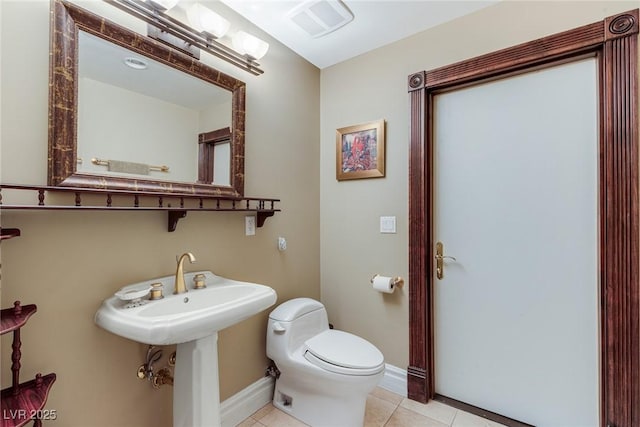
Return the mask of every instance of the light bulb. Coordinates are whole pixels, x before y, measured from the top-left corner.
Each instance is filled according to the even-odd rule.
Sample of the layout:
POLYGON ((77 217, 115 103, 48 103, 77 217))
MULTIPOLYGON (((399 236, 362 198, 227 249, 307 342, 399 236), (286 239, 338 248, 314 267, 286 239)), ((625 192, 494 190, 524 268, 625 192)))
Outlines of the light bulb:
POLYGON ((254 36, 243 31, 238 31, 233 38, 233 46, 236 51, 241 54, 246 55, 254 59, 261 59, 267 52, 269 47, 268 43, 254 36))
POLYGON ((198 3, 191 6, 187 11, 187 17, 192 27, 200 32, 204 32, 217 38, 224 36, 230 27, 230 23, 226 19, 214 12, 210 9, 198 3))

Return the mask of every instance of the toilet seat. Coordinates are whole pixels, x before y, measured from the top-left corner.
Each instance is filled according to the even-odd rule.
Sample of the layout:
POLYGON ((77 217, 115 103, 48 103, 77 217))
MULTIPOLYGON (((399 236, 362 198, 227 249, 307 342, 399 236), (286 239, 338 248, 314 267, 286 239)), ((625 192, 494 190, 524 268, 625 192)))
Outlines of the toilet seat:
POLYGON ((349 375, 374 375, 384 370, 384 358, 381 352, 373 345, 367 341, 355 335, 343 331, 327 330, 309 339, 305 343, 304 358, 313 364, 321 368, 335 373, 349 375))

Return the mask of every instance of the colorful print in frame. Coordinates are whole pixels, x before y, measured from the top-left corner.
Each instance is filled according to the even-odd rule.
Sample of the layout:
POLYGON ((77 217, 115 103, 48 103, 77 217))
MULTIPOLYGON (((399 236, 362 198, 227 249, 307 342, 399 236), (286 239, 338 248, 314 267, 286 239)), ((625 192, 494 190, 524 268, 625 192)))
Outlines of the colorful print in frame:
POLYGON ((336 132, 336 177, 337 181, 354 179, 384 177, 385 173, 385 124, 384 119, 372 122, 340 128, 336 132))

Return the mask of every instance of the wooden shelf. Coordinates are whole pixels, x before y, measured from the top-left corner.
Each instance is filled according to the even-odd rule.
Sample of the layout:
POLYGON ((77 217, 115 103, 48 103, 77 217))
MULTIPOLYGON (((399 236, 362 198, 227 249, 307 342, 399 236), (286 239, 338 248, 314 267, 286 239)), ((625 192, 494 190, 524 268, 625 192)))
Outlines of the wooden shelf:
POLYGON ((17 427, 22 426, 33 420, 35 426, 41 426, 41 419, 56 419, 56 411, 43 411, 49 392, 56 379, 55 373, 51 373, 44 376, 37 374, 34 380, 23 383, 19 383, 19 378, 21 351, 21 328, 25 326, 30 317, 37 311, 37 306, 33 304, 21 306, 20 301, 14 301, 14 307, 0 310, 0 334, 13 332, 12 351, 11 358, 12 386, 2 390, 0 395, 2 415, 0 422, 0 427, 17 427))
MULTIPOLYGON (((183 193, 164 192, 160 193, 102 189, 23 185, 15 184, 0 184, 0 210, 90 210, 113 211, 163 211, 167 212, 169 232, 175 231, 178 221, 186 216, 187 212, 192 211, 247 212, 256 214, 256 227, 262 227, 266 219, 281 211, 275 205, 281 200, 270 198, 259 198, 251 197, 233 198, 221 196, 206 196, 183 193), (8 204, 3 201, 6 191, 15 191, 24 193, 29 192, 34 194, 32 203, 22 204, 8 204), (49 194, 56 196, 56 204, 47 204, 45 200, 49 194), (83 203, 83 197, 92 199, 89 204, 83 203), (98 199, 102 200, 103 204, 95 203, 98 199)), ((16 229, 5 230, 17 230, 18 236, 21 232, 16 229)))
POLYGON ((3 416, 1 422, 1 427, 19 427, 24 425, 31 421, 36 417, 54 419, 58 416, 54 410, 51 411, 43 410, 45 404, 52 386, 56 379, 56 375, 53 372, 44 376, 38 374, 35 379, 19 385, 15 391, 13 387, 6 388, 1 391, 1 407, 3 416))
POLYGON ((24 326, 28 320, 37 310, 36 305, 32 304, 21 306, 19 301, 15 301, 14 307, 0 310, 0 335, 3 335, 7 333, 18 329, 24 326))

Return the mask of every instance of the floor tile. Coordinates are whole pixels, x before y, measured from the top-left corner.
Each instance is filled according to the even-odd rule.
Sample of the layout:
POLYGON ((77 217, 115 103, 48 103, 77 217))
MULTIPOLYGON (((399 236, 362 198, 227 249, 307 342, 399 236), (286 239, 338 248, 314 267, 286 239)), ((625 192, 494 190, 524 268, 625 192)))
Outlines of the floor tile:
MULTIPOLYGON (((406 399, 401 396, 382 388, 378 387, 368 396, 365 416, 364 427, 448 427, 452 425, 456 427, 505 427, 499 424, 448 406, 440 402, 432 401, 425 405, 417 402, 406 399)), ((305 424, 284 412, 274 407, 272 403, 268 403, 236 427, 305 427, 305 424)))
POLYGON ((255 419, 251 418, 247 418, 241 423, 236 425, 236 427, 255 427, 259 426, 258 422, 255 419))
POLYGON ((276 408, 275 408, 269 412, 263 417, 258 420, 259 422, 267 427, 304 427, 308 426, 295 418, 276 408))
POLYGON ((394 412, 387 423, 386 422, 385 427, 448 427, 448 424, 445 424, 433 419, 422 415, 418 413, 400 406, 394 411, 394 412))
POLYGON ((396 406, 400 404, 404 397, 385 389, 381 387, 376 387, 370 394, 381 399, 388 401, 395 404, 396 406))
POLYGON ((463 411, 458 411, 453 422, 452 427, 504 427, 503 425, 463 411))
POLYGON ((406 398, 401 401, 400 406, 428 417, 450 426, 456 415, 457 410, 449 406, 439 402, 431 400, 426 405, 406 398))
POLYGON ((268 403, 253 414, 251 415, 251 419, 252 418, 259 421, 269 413, 274 410, 276 410, 272 403, 268 403))
POLYGON ((371 395, 367 397, 364 425, 366 427, 383 427, 389 419, 398 405, 388 401, 371 395))

